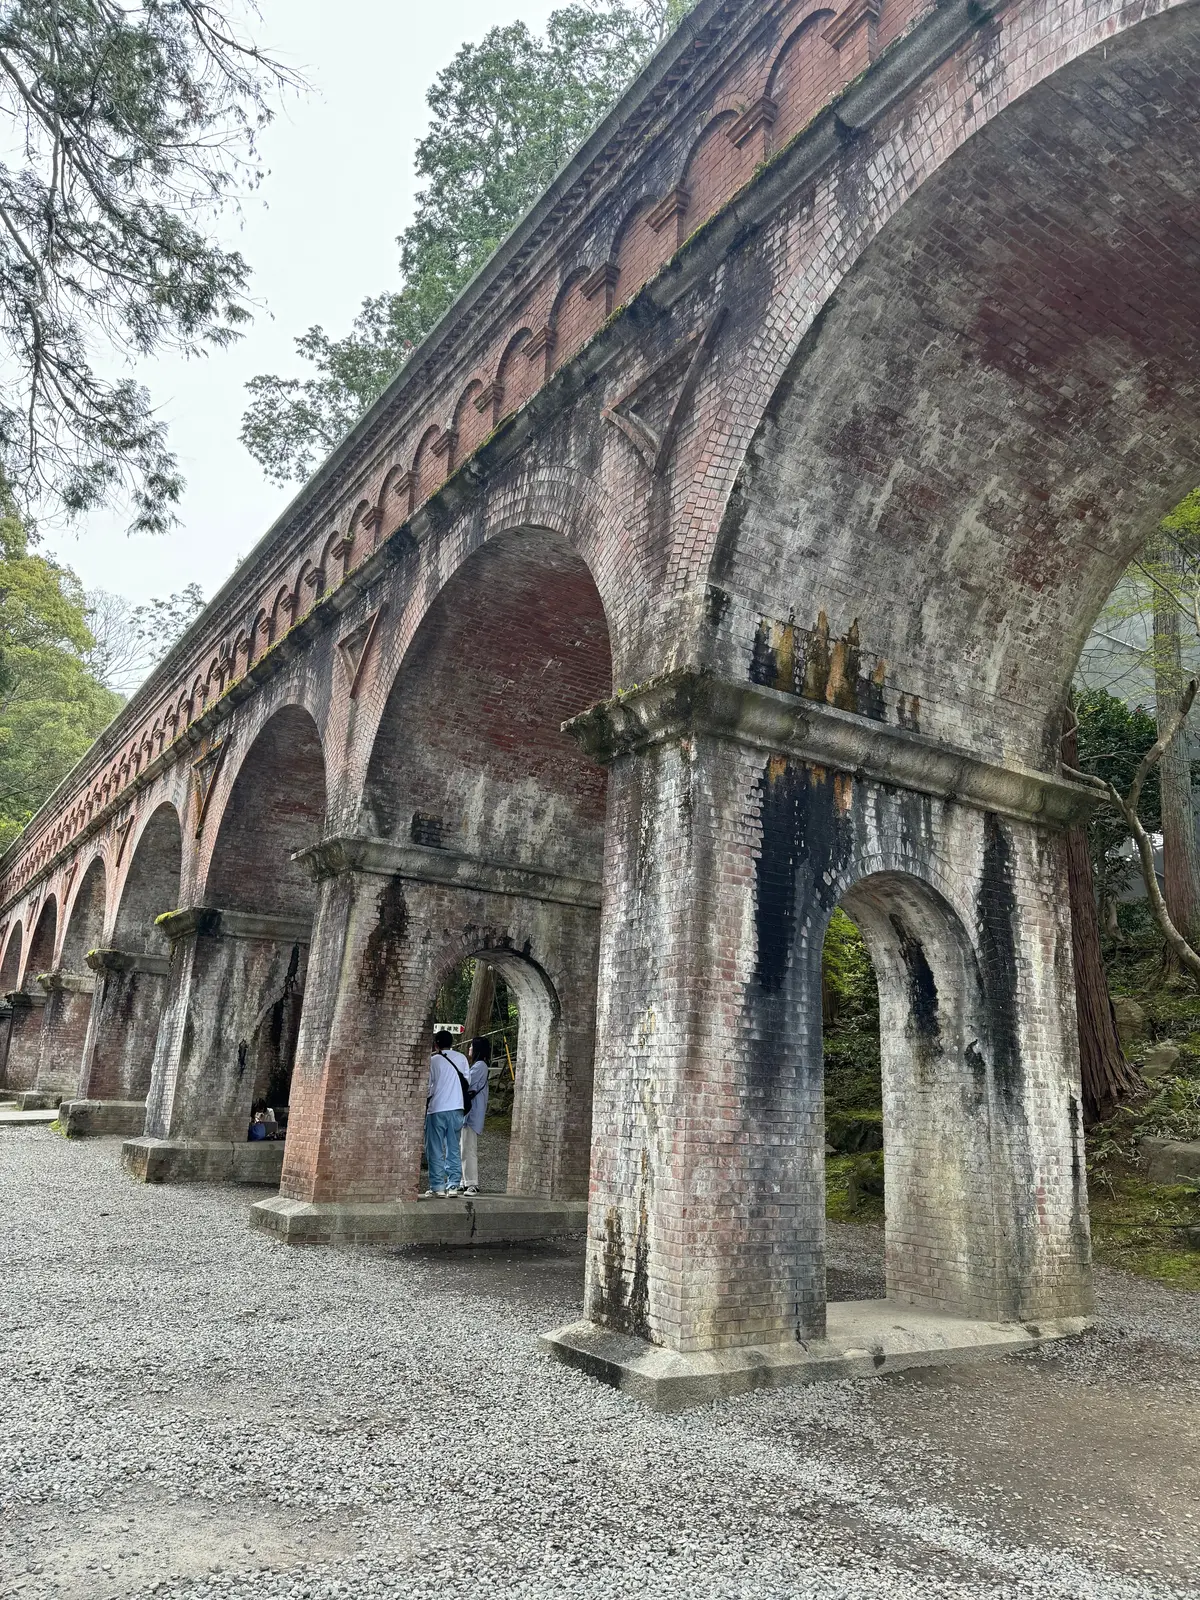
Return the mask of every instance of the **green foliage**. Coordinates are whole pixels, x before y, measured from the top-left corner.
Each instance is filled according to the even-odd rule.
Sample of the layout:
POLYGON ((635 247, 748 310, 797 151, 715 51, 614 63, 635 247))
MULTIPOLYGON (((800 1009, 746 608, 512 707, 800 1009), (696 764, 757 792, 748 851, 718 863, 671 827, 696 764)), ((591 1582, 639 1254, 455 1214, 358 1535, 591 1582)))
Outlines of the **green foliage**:
MULTIPOLYGON (((1102 777, 1123 794, 1128 793, 1138 764, 1157 740, 1155 716, 1140 706, 1130 709, 1123 700, 1103 689, 1095 688, 1076 692, 1073 703, 1078 722, 1078 754, 1080 770, 1102 777)), ((1117 854, 1131 837, 1123 818, 1111 804, 1097 806, 1087 826, 1089 849, 1101 905, 1111 901, 1127 888, 1138 865, 1131 859, 1117 854)), ((1138 812, 1147 828, 1154 832, 1161 826, 1159 773, 1156 767, 1146 779, 1138 812)))
POLYGON ((70 569, 29 551, 27 536, 18 518, 12 512, 0 518, 0 850, 8 846, 46 797, 84 753, 121 706, 120 698, 102 685, 88 668, 86 657, 94 644, 86 623, 82 589, 70 569))
POLYGON ((0 177, 0 339, 7 382, 0 404, 0 466, 25 517, 43 505, 79 515, 124 492, 132 499, 134 529, 156 531, 168 525, 183 483, 146 390, 131 379, 104 380, 93 370, 93 345, 102 339, 115 362, 170 348, 189 350, 228 344, 249 315, 243 300, 248 270, 240 254, 219 249, 203 232, 202 219, 255 179, 254 144, 273 87, 295 80, 238 35, 229 10, 202 0, 159 0, 131 6, 104 0, 0 0, 0 103, 8 133, 0 177))
POLYGON ((416 170, 424 182, 412 224, 399 236, 401 288, 365 301, 348 335, 336 340, 316 325, 295 341, 298 352, 316 371, 303 380, 261 374, 247 385, 252 399, 243 419, 242 440, 270 479, 280 483, 303 479, 377 397, 420 341, 547 185, 659 42, 690 7, 690 0, 584 0, 552 12, 543 38, 521 23, 495 27, 477 44, 466 44, 435 80, 426 97, 433 115, 430 130, 417 146, 416 170))
POLYGON ((848 1118, 847 1131, 860 1114, 875 1115, 881 1107, 878 994, 873 965, 857 927, 840 908, 836 908, 828 926, 823 953, 822 984, 823 1001, 826 1125, 828 1141, 840 1149, 862 1148, 844 1141, 858 1136, 843 1130, 838 1118, 848 1118))

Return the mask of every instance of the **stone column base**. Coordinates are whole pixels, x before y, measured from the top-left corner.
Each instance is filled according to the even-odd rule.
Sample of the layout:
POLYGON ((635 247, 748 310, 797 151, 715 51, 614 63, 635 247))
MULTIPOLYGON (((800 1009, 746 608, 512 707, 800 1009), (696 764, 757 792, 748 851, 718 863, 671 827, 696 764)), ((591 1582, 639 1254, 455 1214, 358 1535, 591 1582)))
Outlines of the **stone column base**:
POLYGON ((284 1141, 239 1142, 171 1140, 148 1137, 127 1139, 122 1147, 121 1164, 132 1176, 145 1183, 175 1183, 198 1182, 247 1184, 277 1188, 281 1177, 284 1149, 284 1141))
POLYGON ((251 1209, 251 1225, 293 1244, 330 1243, 367 1243, 481 1246, 530 1242, 587 1230, 587 1201, 562 1201, 501 1195, 480 1196, 422 1201, 399 1201, 383 1204, 313 1203, 276 1197, 258 1202, 251 1209))
POLYGON ((1083 1317, 1033 1324, 988 1323, 880 1300, 830 1303, 827 1307, 827 1335, 825 1340, 682 1354, 582 1321, 548 1332, 539 1341, 560 1360, 624 1391, 657 1411, 674 1412, 766 1387, 780 1387, 842 1378, 882 1375, 912 1367, 946 1365, 1026 1351, 1052 1339, 1079 1334, 1091 1323, 1083 1317))
POLYGON ((16 1109, 24 1111, 41 1111, 58 1109, 64 1096, 60 1092, 39 1090, 27 1090, 14 1093, 16 1109))
POLYGON ((127 1101, 84 1099, 62 1102, 59 1109, 59 1125, 68 1138, 108 1135, 119 1135, 127 1138, 140 1136, 144 1127, 146 1107, 144 1101, 127 1101))

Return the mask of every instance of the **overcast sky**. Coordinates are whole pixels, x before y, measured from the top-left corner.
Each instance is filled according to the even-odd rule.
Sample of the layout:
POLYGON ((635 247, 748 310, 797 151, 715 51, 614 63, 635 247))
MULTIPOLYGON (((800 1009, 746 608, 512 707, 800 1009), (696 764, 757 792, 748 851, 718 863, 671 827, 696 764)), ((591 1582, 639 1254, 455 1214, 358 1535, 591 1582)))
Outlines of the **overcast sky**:
POLYGON ((168 423, 189 486, 179 509, 180 526, 169 536, 129 538, 119 514, 94 515, 67 532, 47 528, 46 547, 76 569, 86 586, 124 593, 136 601, 176 591, 195 579, 209 597, 295 493, 270 485, 238 439, 247 378, 264 371, 302 376, 311 370, 295 356, 292 339, 316 322, 337 335, 346 332, 363 297, 398 285, 396 236, 411 217, 414 196, 413 151, 429 120, 424 91, 464 41, 478 39, 491 26, 520 18, 540 30, 557 0, 338 0, 260 0, 259 40, 304 72, 315 87, 310 97, 289 102, 262 140, 265 184, 246 201, 240 224, 230 220, 221 236, 241 249, 253 269, 252 292, 259 306, 253 327, 233 348, 198 360, 145 363, 138 371, 168 423))

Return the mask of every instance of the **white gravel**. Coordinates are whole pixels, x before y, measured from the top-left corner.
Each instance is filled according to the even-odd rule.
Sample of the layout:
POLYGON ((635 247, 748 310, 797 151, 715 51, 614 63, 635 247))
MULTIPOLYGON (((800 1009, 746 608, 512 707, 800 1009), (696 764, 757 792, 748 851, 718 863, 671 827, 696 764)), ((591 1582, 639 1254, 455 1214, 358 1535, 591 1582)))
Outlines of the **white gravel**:
MULTIPOLYGON (((954 1446, 924 1430, 907 1445, 902 1380, 830 1384, 745 1399, 677 1417, 659 1417, 542 1355, 536 1334, 580 1314, 581 1247, 457 1254, 289 1248, 247 1230, 248 1190, 143 1188, 117 1171, 114 1142, 65 1143, 44 1129, 0 1131, 0 1371, 0 1594, 33 1597, 421 1597, 568 1596, 599 1600, 785 1600, 893 1597, 947 1600, 1142 1600, 1197 1592, 1182 1578, 1193 1533, 1181 1523, 1131 1553, 1084 1527, 1022 1531, 985 1498, 965 1514, 942 1469, 954 1446)), ((1102 1331, 1064 1353, 988 1365, 1027 1390, 1040 1385, 1084 1409, 1104 1385, 1135 1409, 1146 1361, 1160 1356, 1187 1390, 1200 1346, 1199 1299, 1109 1276, 1102 1331)), ((841 1294, 877 1292, 878 1238, 867 1230, 836 1229, 831 1261, 841 1294)))

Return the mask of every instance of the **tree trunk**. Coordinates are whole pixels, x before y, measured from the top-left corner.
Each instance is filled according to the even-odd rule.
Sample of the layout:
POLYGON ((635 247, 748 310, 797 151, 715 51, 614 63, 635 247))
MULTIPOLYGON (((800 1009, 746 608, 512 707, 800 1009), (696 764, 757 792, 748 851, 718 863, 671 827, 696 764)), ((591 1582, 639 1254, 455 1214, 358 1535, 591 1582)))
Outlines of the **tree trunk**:
MULTIPOLYGON (((1076 995, 1084 1117, 1089 1126, 1112 1116, 1121 1102, 1141 1087, 1139 1079, 1124 1057, 1113 1014, 1103 964, 1098 913, 1086 829, 1081 826, 1068 830, 1066 839, 1073 961, 1076 995)), ((1077 738, 1073 727, 1063 740, 1064 763, 1073 768, 1078 766, 1077 738)))
POLYGON ((476 959, 467 1011, 464 1041, 486 1033, 489 1029, 493 1010, 495 990, 495 974, 493 969, 481 959, 476 959))
MULTIPOLYGON (((1194 947, 1200 937, 1200 852, 1197 848, 1187 732, 1183 727, 1160 759, 1160 780, 1164 875, 1163 894, 1172 923, 1194 947)), ((1179 608, 1156 586, 1154 590, 1153 620, 1156 720, 1161 734, 1180 704, 1185 685, 1181 651, 1179 608)), ((1183 558, 1173 543, 1161 539, 1153 549, 1154 559, 1162 566, 1178 572, 1183 558)))

